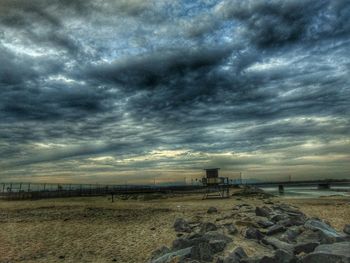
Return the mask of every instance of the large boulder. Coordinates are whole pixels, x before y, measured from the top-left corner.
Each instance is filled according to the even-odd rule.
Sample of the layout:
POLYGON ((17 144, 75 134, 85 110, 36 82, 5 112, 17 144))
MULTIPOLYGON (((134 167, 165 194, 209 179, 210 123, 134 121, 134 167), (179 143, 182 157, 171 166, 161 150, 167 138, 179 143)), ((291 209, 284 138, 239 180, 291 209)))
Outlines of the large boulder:
POLYGON ((327 263, 331 262, 338 263, 349 263, 350 261, 350 242, 339 242, 337 243, 320 245, 316 248, 314 252, 309 254, 302 258, 301 263, 327 263))
POLYGON ((333 228, 324 222, 316 219, 310 219, 308 220, 307 220, 305 224, 304 223, 305 228, 312 230, 317 231, 321 233, 322 239, 322 243, 332 243, 338 241, 344 241, 344 240, 346 236, 338 232, 333 228))
POLYGON ((181 218, 177 218, 174 223, 174 225, 173 225, 176 232, 187 232, 187 233, 191 232, 191 228, 189 224, 185 219, 181 218))

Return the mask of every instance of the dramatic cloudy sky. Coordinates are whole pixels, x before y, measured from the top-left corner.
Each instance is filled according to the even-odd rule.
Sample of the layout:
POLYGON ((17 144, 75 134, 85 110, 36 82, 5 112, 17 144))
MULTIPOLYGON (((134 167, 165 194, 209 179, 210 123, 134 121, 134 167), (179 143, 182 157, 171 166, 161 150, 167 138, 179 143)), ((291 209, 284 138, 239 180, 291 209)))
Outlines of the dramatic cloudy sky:
POLYGON ((177 0, 119 0, 115 1, 83 0, 0 0, 0 181, 37 181, 107 183, 178 180, 202 175, 202 169, 208 167, 221 167, 223 174, 235 176, 242 170, 244 177, 275 180, 291 176, 297 179, 324 178, 350 178, 350 0, 236 0, 205 0, 199 1, 177 0))

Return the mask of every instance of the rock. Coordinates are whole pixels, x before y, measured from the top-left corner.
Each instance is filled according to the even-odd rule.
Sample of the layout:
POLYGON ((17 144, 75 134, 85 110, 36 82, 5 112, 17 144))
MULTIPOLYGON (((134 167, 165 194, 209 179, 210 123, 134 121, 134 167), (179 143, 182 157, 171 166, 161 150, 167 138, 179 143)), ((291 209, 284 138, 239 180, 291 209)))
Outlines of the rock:
POLYGON ((305 224, 304 223, 305 228, 318 231, 322 234, 323 242, 321 243, 330 243, 338 241, 343 241, 344 238, 345 240, 345 235, 341 234, 334 229, 330 226, 323 222, 319 220, 314 219, 310 219, 308 220, 307 220, 305 224))
POLYGON ((306 253, 310 253, 314 251, 316 247, 321 243, 317 242, 309 242, 307 243, 300 243, 295 245, 294 248, 294 254, 306 253))
POLYGON ((262 257, 259 262, 260 263, 287 263, 296 262, 297 259, 296 258, 293 254, 287 252, 287 251, 279 249, 275 253, 272 257, 266 256, 262 257))
POLYGON ((271 216, 270 220, 275 223, 276 223, 283 220, 288 220, 289 218, 289 216, 285 214, 275 214, 271 216))
POLYGON ((153 251, 151 255, 151 259, 158 258, 166 254, 171 252, 171 251, 168 247, 164 246, 161 247, 157 249, 158 250, 153 251))
POLYGON ((209 242, 209 240, 203 236, 199 234, 193 234, 187 238, 183 238, 183 237, 175 239, 172 244, 172 249, 175 250, 184 249, 182 248, 191 247, 197 245, 200 243, 207 242, 209 242))
POLYGON ((288 218, 281 220, 278 223, 287 227, 294 226, 299 226, 304 225, 305 221, 306 223, 306 218, 302 216, 289 216, 288 218))
POLYGON ((209 245, 211 249, 211 250, 214 254, 220 252, 224 250, 227 244, 227 242, 223 240, 211 240, 210 242, 209 240, 209 245))
POLYGON ((207 240, 208 241, 221 240, 226 242, 227 243, 232 242, 232 238, 229 237, 223 234, 216 231, 208 231, 210 232, 206 232, 203 236, 203 238, 207 240))
POLYGON ((254 239, 259 240, 263 238, 264 236, 259 230, 253 227, 250 227, 246 229, 245 234, 244 233, 245 238, 250 239, 254 239))
POLYGON ((302 258, 301 263, 327 263, 331 262, 338 263, 349 263, 350 261, 350 242, 340 242, 336 243, 323 245, 320 245, 316 248, 314 252, 309 254, 302 258))
POLYGON ((174 228, 176 232, 187 232, 187 233, 191 232, 191 228, 187 221, 182 218, 177 218, 174 223, 174 228))
POLYGON ((207 211, 208 215, 209 214, 217 213, 218 212, 217 208, 213 207, 209 207, 207 211))
POLYGON ((257 197, 268 198, 273 197, 273 195, 268 193, 267 193, 261 189, 255 187, 247 186, 240 191, 233 193, 232 196, 236 196, 253 197, 257 197))
POLYGON ((247 255, 243 248, 242 247, 238 247, 234 249, 235 250, 231 252, 232 255, 232 253, 236 255, 240 258, 248 257, 247 256, 247 255))
POLYGON ((257 228, 260 226, 257 223, 250 221, 239 220, 235 222, 236 224, 236 225, 240 226, 253 227, 257 228))
POLYGON ((212 261, 213 257, 213 251, 212 251, 210 246, 209 243, 204 242, 192 247, 190 255, 191 260, 192 259, 197 259, 201 261, 212 261))
POLYGON ((65 259, 65 256, 63 255, 61 255, 57 258, 61 259, 65 259))
POLYGON ((262 219, 258 221, 257 222, 257 223, 260 227, 265 228, 270 227, 274 225, 274 223, 266 219, 262 219))
POLYGON ((237 263, 241 262, 240 260, 247 257, 247 255, 242 247, 236 247, 223 261, 223 263, 237 263))
POLYGON ((272 235, 282 232, 286 231, 286 228, 284 226, 276 224, 277 225, 274 225, 268 228, 266 234, 268 235, 272 235))
POLYGON ((283 203, 284 204, 279 204, 272 206, 273 210, 282 212, 283 213, 294 216, 295 215, 304 215, 301 211, 297 209, 297 208, 287 204, 283 203))
POLYGON ((322 232, 316 230, 316 231, 309 229, 307 229, 301 233, 296 239, 296 242, 299 243, 320 242, 319 243, 323 244, 324 243, 329 243, 323 236, 322 232))
POLYGON ((252 206, 252 205, 245 203, 237 205, 241 208, 244 207, 254 208, 252 206))
POLYGON ((350 235, 350 224, 348 224, 344 226, 343 232, 347 234, 348 235, 350 235))
POLYGON ((188 248, 183 249, 168 253, 161 256, 157 258, 152 260, 151 263, 169 263, 175 258, 179 261, 186 259, 184 258, 189 258, 191 255, 192 247, 188 247, 188 248))
POLYGON ((296 239, 302 232, 301 228, 297 226, 293 226, 286 230, 286 232, 281 235, 279 239, 282 241, 289 243, 292 243, 296 241, 296 239))
POLYGON ((261 207, 256 207, 255 212, 256 216, 269 217, 270 213, 272 212, 271 209, 265 206, 261 207))
POLYGON ((250 257, 248 258, 244 258, 239 261, 239 263, 259 263, 261 259, 261 258, 254 257, 250 257))
POLYGON ((210 231, 214 231, 217 230, 217 226, 213 223, 209 222, 204 222, 206 223, 202 223, 200 228, 200 232, 203 233, 210 231))
POLYGON ((233 225, 235 224, 230 223, 228 224, 226 224, 224 225, 230 235, 233 235, 237 233, 238 231, 238 229, 233 225))
POLYGON ((262 239, 262 243, 266 245, 270 245, 275 249, 281 249, 291 253, 293 253, 294 249, 294 246, 290 244, 279 240, 279 239, 272 237, 266 237, 262 239))
POLYGON ((176 250, 183 249, 189 247, 193 245, 193 241, 192 243, 189 239, 181 237, 176 239, 172 242, 172 249, 176 250))

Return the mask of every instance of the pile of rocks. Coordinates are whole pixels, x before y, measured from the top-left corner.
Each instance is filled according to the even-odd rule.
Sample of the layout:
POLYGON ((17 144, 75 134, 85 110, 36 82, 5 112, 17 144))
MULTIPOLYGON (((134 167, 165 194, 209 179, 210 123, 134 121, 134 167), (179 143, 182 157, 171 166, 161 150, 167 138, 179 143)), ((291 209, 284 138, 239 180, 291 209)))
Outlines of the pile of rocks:
POLYGON ((273 195, 268 193, 261 189, 253 186, 244 186, 240 191, 236 191, 236 192, 232 194, 232 196, 239 197, 256 197, 262 199, 273 197, 273 195))
POLYGON ((329 262, 350 263, 350 224, 345 227, 343 233, 339 233, 326 222, 316 218, 309 218, 296 208, 285 204, 274 204, 270 202, 266 202, 269 206, 254 207, 246 204, 235 206, 232 213, 223 217, 215 208, 208 208, 208 216, 215 217, 214 223, 203 220, 189 221, 182 218, 176 218, 174 228, 177 233, 177 237, 170 248, 164 246, 153 252, 150 263, 182 262, 249 263, 324 263, 329 262), (248 256, 244 249, 246 249, 234 240, 249 240, 254 246, 265 248, 261 251, 268 251, 270 253, 248 256))

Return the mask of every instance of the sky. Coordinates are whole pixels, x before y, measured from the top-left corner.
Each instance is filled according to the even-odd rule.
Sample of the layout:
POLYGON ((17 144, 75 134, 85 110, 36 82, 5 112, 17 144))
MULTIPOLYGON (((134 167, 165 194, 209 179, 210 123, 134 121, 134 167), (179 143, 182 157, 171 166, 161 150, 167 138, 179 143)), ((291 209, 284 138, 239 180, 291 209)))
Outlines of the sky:
POLYGON ((5 182, 128 183, 167 182, 202 178, 204 168, 221 167, 220 174, 236 179, 241 171, 243 177, 263 180, 283 180, 290 176, 295 180, 329 178, 350 178, 350 0, 206 0, 198 1, 176 0, 73 0, 0 0, 0 181, 5 182))

